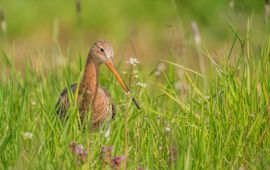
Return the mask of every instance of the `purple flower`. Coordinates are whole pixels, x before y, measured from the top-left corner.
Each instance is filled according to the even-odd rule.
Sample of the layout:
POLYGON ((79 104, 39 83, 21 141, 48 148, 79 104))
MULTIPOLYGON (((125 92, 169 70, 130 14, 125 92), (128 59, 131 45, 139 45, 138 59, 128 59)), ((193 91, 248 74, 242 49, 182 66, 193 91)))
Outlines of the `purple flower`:
POLYGON ((124 156, 115 156, 112 160, 113 165, 117 167, 119 167, 121 163, 122 160, 124 160, 124 156))
POLYGON ((105 153, 107 149, 105 145, 102 147, 102 153, 105 153))
POLYGON ((88 154, 87 148, 85 149, 84 149, 82 144, 79 144, 79 145, 74 141, 72 141, 70 145, 70 148, 72 152, 76 157, 77 161, 78 164, 82 164, 86 162, 88 154))
POLYGON ((83 144, 82 146, 81 144, 77 146, 75 151, 77 155, 78 154, 83 154, 84 149, 83 148, 83 144))
POLYGON ((111 151, 114 149, 114 146, 110 146, 108 150, 111 151))
POLYGON ((81 158, 83 162, 86 162, 88 154, 88 151, 86 150, 85 149, 82 155, 81 153, 81 158))
POLYGON ((122 160, 124 160, 124 156, 113 156, 112 151, 113 153, 114 146, 107 147, 104 145, 101 150, 100 157, 101 163, 103 168, 105 168, 109 166, 112 168, 110 169, 119 169, 121 164, 122 160))

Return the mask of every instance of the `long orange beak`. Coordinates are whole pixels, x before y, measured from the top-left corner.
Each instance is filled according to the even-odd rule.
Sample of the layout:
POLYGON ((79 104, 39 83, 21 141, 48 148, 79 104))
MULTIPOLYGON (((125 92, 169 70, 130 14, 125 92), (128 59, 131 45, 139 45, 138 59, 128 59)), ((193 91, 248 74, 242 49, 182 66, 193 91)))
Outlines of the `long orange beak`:
MULTIPOLYGON (((119 73, 116 69, 112 61, 108 60, 110 61, 105 62, 105 63, 114 75, 119 82, 122 87, 129 96, 130 92, 130 91, 126 84, 123 80, 119 73)), ((139 110, 140 110, 140 106, 139 105, 135 99, 136 98, 132 98, 133 103, 134 103, 139 110)))

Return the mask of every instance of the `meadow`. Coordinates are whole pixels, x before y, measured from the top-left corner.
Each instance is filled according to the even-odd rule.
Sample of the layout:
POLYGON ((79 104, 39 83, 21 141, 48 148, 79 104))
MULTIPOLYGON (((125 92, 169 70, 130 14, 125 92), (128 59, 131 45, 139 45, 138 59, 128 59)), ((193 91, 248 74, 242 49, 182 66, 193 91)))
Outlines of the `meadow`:
POLYGON ((157 1, 114 1, 110 4, 104 1, 44 1, 38 3, 34 0, 29 0, 22 3, 15 1, 3 0, 0 4, 0 9, 4 15, 5 28, 1 24, 0 45, 0 169, 138 169, 143 170, 150 169, 270 169, 270 97, 270 51, 269 16, 264 15, 264 2, 247 1, 243 3, 232 1, 233 6, 224 0, 218 2, 174 1, 169 2, 157 1), (100 84, 108 89, 117 108, 116 117, 110 124, 111 128, 110 136, 106 136, 106 128, 90 133, 86 126, 91 122, 86 121, 83 129, 78 122, 78 110, 75 96, 71 95, 72 104, 69 112, 71 116, 65 123, 57 116, 55 105, 63 88, 81 80, 85 62, 91 43, 101 38, 105 38, 112 42, 116 50, 115 64, 142 108, 138 110, 106 67, 102 66, 100 78, 100 84), (128 62, 133 59, 138 59, 138 63, 128 62))

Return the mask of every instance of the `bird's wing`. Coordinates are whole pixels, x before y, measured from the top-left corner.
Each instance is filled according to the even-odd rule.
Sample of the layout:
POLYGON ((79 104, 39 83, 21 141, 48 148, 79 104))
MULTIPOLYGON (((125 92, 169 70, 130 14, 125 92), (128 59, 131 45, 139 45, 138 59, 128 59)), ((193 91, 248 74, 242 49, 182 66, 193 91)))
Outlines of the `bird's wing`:
MULTIPOLYGON (((69 89, 65 88, 60 95, 60 96, 56 105, 56 111, 58 115, 62 118, 65 118, 69 107, 70 106, 68 94, 68 90, 69 89)), ((70 89, 72 93, 76 93, 75 92, 77 88, 77 84, 75 83, 71 85, 70 89)))

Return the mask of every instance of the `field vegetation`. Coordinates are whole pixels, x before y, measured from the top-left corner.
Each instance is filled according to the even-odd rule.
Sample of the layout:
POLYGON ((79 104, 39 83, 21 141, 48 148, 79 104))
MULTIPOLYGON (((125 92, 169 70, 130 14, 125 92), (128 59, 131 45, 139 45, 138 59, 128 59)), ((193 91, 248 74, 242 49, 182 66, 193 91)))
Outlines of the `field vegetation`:
POLYGON ((168 169, 270 169, 270 163, 270 75, 270 60, 269 9, 267 2, 248 0, 244 2, 230 0, 210 1, 176 1, 133 0, 129 2, 122 0, 109 2, 84 0, 68 1, 63 0, 55 1, 51 0, 45 1, 28 0, 22 1, 1 0, 0 5, 0 169, 168 169), (143 110, 137 110, 130 99, 124 92, 114 77, 104 65, 101 70, 100 84, 108 89, 117 108, 116 118, 110 124, 110 135, 106 135, 106 127, 96 132, 88 132, 89 119, 84 124, 84 129, 79 123, 76 95, 71 95, 72 104, 70 110, 70 118, 64 123, 57 115, 55 106, 59 96, 64 87, 68 87, 74 82, 80 82, 89 48, 97 39, 107 39, 115 46, 115 64, 143 110))

